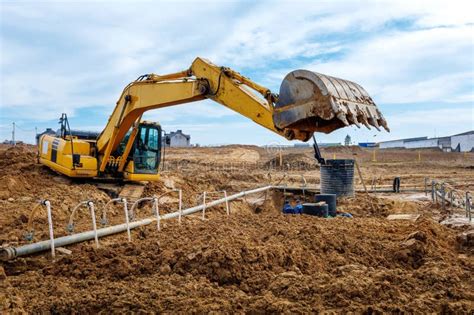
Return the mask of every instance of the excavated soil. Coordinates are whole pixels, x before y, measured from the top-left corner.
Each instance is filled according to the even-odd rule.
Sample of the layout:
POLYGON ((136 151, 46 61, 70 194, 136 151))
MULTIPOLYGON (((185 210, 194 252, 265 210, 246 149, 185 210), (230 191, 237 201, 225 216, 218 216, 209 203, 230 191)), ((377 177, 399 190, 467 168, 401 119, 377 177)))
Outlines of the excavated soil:
MULTIPOLYGON (((474 310, 474 242, 461 240, 459 234, 469 232, 469 228, 450 228, 438 223, 444 212, 438 207, 424 200, 412 201, 401 198, 384 198, 359 192, 355 198, 338 200, 338 210, 353 213, 353 219, 339 217, 327 219, 303 215, 284 215, 280 213, 283 195, 280 191, 253 195, 231 202, 231 216, 226 216, 224 206, 209 209, 204 222, 198 214, 184 218, 180 226, 176 220, 163 221, 161 233, 152 225, 132 230, 132 243, 122 234, 100 239, 101 248, 97 249, 89 242, 67 247, 73 254, 58 254, 53 262, 48 252, 20 258, 0 264, 0 308, 1 312, 54 313, 138 312, 195 313, 303 313, 318 312, 341 313, 457 313, 472 314, 474 310), (385 216, 396 213, 420 213, 418 221, 388 221, 385 216)), ((221 148, 202 148, 167 151, 168 166, 188 159, 187 167, 165 168, 162 181, 145 185, 145 196, 158 195, 176 188, 182 188, 185 207, 197 205, 201 192, 225 190, 229 193, 271 184, 300 185, 303 176, 309 185, 318 183, 319 169, 310 169, 311 150, 299 150, 283 154, 283 161, 301 162, 303 167, 277 167, 275 153, 251 146, 230 146, 221 148), (210 167, 210 159, 218 164, 219 155, 225 156, 226 163, 210 167)), ((52 204, 56 236, 66 235, 65 226, 72 209, 79 201, 92 199, 100 210, 110 197, 91 183, 69 180, 37 164, 33 147, 27 146, 12 148, 4 146, 0 149, 0 242, 3 247, 29 243, 24 238, 30 214, 39 199, 48 198, 52 204)), ((382 178, 379 184, 389 184, 394 176, 402 176, 402 184, 422 186, 425 177, 447 179, 464 188, 471 189, 473 157, 455 153, 423 152, 425 161, 417 161, 418 154, 408 151, 394 151, 381 157, 382 161, 372 162, 372 153, 360 149, 332 149, 322 153, 343 158, 356 156, 366 177, 382 178)), ((40 211, 34 221, 35 241, 48 239, 46 214, 40 211)), ((76 218, 76 233, 91 229, 88 210, 84 208, 76 218)), ((123 223, 123 210, 118 206, 111 208, 109 215, 112 224, 123 223)), ((162 212, 175 211, 177 204, 177 197, 171 194, 162 212)), ((149 216, 146 207, 137 213, 138 217, 149 216)))

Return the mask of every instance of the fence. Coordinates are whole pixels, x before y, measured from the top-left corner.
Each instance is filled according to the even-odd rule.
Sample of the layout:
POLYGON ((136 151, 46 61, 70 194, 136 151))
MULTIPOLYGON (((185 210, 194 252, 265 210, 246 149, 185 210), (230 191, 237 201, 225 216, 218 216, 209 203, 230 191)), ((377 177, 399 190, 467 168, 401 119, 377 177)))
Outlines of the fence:
POLYGON ((449 207, 456 207, 460 208, 465 209, 465 215, 471 222, 472 218, 472 197, 470 191, 464 191, 455 188, 450 184, 446 182, 433 180, 431 182, 431 198, 433 203, 437 203, 441 204, 442 209, 445 210, 449 207))

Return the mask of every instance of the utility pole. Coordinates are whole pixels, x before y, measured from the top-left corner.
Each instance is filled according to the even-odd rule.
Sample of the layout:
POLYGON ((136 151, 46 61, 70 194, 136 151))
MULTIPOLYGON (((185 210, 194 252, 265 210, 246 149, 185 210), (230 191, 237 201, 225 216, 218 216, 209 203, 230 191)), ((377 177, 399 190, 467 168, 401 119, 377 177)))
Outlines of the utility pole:
POLYGON ((12 138, 12 143, 14 147, 16 145, 15 136, 15 122, 13 122, 12 138))

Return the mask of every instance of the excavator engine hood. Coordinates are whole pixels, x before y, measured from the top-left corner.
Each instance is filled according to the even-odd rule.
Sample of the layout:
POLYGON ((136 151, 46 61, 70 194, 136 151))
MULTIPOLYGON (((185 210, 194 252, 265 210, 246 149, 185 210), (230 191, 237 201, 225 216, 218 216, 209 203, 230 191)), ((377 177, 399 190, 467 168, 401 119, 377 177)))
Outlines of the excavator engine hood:
POLYGON ((306 70, 297 70, 289 73, 282 82, 278 100, 275 105, 273 118, 275 126, 279 129, 329 133, 345 126, 354 125, 358 127, 362 124, 369 128, 373 125, 378 131, 380 126, 389 131, 387 123, 370 96, 361 86, 353 82, 306 70))

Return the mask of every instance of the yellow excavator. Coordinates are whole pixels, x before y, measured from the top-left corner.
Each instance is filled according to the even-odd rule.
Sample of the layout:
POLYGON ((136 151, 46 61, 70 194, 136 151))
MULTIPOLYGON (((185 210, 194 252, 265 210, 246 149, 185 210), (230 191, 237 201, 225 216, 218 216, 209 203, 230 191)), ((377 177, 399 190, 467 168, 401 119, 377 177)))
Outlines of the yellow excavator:
POLYGON ((380 128, 380 126, 389 131, 386 121, 369 95, 361 86, 353 82, 305 70, 292 71, 285 77, 278 95, 229 68, 216 66, 204 58, 196 58, 189 69, 184 71, 165 75, 149 74, 143 75, 125 87, 103 131, 98 135, 72 130, 64 113, 60 120, 61 126, 60 132, 54 135, 45 134, 40 137, 38 144, 39 162, 56 171, 73 178, 96 178, 132 181, 154 181, 159 179, 158 170, 161 156, 162 132, 159 123, 142 121, 142 114, 149 110, 210 99, 233 110, 260 125, 290 140, 296 139, 306 141, 316 132, 330 133, 334 130, 351 125, 380 128))

